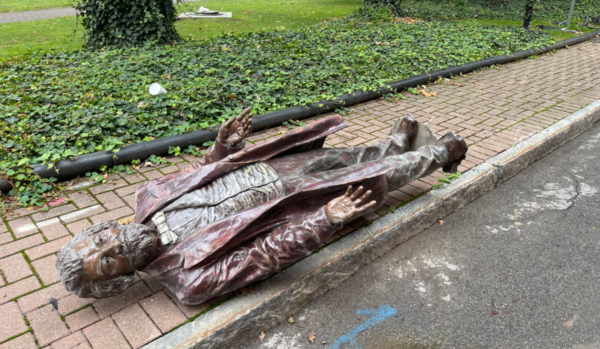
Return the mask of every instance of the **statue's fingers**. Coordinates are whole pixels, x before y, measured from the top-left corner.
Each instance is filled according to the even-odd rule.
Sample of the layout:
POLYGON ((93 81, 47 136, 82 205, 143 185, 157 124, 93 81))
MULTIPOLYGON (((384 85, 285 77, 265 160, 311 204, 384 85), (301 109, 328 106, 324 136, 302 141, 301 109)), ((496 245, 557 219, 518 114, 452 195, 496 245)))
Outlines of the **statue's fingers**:
POLYGON ((347 190, 345 194, 346 197, 350 197, 352 193, 352 185, 350 185, 347 189, 347 190))
POLYGON ((223 125, 224 126, 228 126, 228 127, 232 125, 234 121, 236 121, 237 118, 236 117, 232 117, 226 121, 223 125))
POLYGON ((355 200, 356 198, 360 197, 360 196, 363 192, 365 187, 361 186, 355 191, 354 192, 350 197, 351 200, 355 200))
POLYGON ((250 113, 244 120, 246 126, 250 126, 252 123, 253 118, 254 114, 250 113))
POLYGON ((358 199, 354 201, 355 206, 360 206, 365 203, 367 199, 371 196, 372 192, 373 191, 369 190, 358 199))
POLYGON ((249 125, 245 128, 244 132, 244 136, 246 136, 252 133, 252 127, 253 126, 249 125))
POLYGON ((369 203, 358 208, 355 210, 360 214, 361 214, 369 210, 374 207, 378 203, 374 200, 370 202, 369 203))
POLYGON ((245 138, 252 132, 251 127, 247 127, 249 128, 243 128, 241 132, 240 133, 241 137, 244 138, 245 138))
POLYGON ((247 107, 249 108, 244 109, 240 115, 239 114, 238 121, 240 121, 246 117, 250 112, 251 111, 251 107, 247 107))
POLYGON ((236 118, 231 118, 233 119, 230 119, 226 122, 222 124, 219 130, 219 135, 228 135, 231 124, 231 120, 236 118))
POLYGON ((252 118, 249 116, 245 118, 242 123, 243 127, 246 128, 250 125, 251 125, 252 121, 252 118))

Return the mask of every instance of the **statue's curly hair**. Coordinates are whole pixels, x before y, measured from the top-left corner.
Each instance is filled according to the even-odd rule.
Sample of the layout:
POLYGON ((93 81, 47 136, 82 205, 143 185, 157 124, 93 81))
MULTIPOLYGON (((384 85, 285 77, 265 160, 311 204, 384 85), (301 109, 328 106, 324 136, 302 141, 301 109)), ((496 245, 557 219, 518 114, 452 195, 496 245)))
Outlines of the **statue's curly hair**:
POLYGON ((130 260, 132 268, 125 273, 105 280, 93 280, 89 281, 85 279, 85 272, 83 268, 83 258, 75 251, 74 246, 82 242, 88 238, 104 230, 115 228, 121 230, 121 234, 125 233, 132 234, 138 234, 150 228, 137 224, 129 226, 123 226, 115 222, 101 222, 83 230, 78 234, 68 243, 62 247, 58 255, 55 266, 57 273, 62 281, 64 286, 67 290, 84 298, 104 298, 114 296, 121 293, 134 282, 135 277, 134 272, 136 267, 142 267, 151 258, 151 249, 147 249, 148 245, 154 243, 150 237, 139 239, 128 239, 133 244, 127 248, 133 253, 128 254, 135 260, 130 260))

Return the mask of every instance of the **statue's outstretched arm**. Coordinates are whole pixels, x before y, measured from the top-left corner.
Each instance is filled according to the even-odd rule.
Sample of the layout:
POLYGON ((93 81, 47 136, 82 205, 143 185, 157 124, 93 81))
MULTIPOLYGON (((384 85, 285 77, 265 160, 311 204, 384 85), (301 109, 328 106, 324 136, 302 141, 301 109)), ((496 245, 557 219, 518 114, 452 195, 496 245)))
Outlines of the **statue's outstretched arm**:
POLYGON ((224 158, 241 150, 245 147, 245 139, 252 131, 252 119, 254 115, 251 111, 251 108, 246 108, 239 116, 231 118, 220 127, 217 139, 216 139, 214 144, 208 149, 200 161, 193 163, 194 168, 216 162, 224 158))

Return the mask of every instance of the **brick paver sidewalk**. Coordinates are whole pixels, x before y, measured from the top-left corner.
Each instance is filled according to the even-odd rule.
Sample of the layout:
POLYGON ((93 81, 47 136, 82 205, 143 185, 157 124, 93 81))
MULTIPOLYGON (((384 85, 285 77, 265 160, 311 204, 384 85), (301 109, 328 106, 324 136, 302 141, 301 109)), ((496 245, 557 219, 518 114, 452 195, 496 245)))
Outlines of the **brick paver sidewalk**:
MULTIPOLYGON (((144 182, 187 167, 191 158, 171 157, 167 165, 143 168, 136 174, 109 175, 110 183, 91 186, 85 182, 76 184, 48 211, 22 209, 3 217, 0 226, 0 341, 0 349, 50 347, 57 349, 78 347, 99 349, 139 347, 161 336, 205 311, 208 305, 190 307, 182 305, 158 283, 147 275, 140 274, 138 282, 117 298, 103 300, 81 299, 66 292, 60 283, 54 270, 55 254, 72 236, 93 223, 133 215, 133 192, 144 182), (58 300, 57 312, 49 303, 50 297, 58 300)), ((338 146, 365 144, 387 136, 392 124, 398 117, 411 113, 440 133, 451 130, 464 136, 470 144, 467 160, 462 167, 463 171, 482 162, 594 101, 600 99, 600 41, 582 44, 557 53, 514 63, 495 69, 481 71, 453 80, 453 84, 430 85, 429 89, 436 92, 438 96, 428 98, 405 93, 406 100, 395 103, 380 100, 353 107, 346 119, 350 127, 327 139, 327 146, 338 146)), ((431 188, 442 174, 437 173, 391 193, 387 206, 378 211, 382 214, 431 188)), ((256 142, 278 135, 281 129, 252 135, 249 140, 256 142)), ((344 236, 352 231, 351 226, 339 233, 344 236)), ((365 219, 377 219, 377 214, 365 219)), ((363 224, 363 220, 352 225, 363 224)))

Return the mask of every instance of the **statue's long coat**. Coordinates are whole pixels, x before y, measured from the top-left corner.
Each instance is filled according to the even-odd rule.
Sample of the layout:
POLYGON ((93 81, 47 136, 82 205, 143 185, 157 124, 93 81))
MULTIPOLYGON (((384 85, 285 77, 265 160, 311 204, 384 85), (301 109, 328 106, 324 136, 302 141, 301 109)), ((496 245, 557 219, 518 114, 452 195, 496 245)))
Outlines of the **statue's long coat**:
MULTIPOLYGON (((380 204, 384 203, 387 190, 386 173, 393 169, 386 161, 376 161, 353 171, 349 171, 339 176, 308 185, 287 195, 237 213, 199 229, 188 237, 177 242, 167 251, 151 262, 145 271, 157 277, 182 299, 189 298, 191 292, 199 292, 185 288, 194 283, 192 279, 198 277, 196 270, 216 259, 235 247, 255 237, 284 225, 296 227, 299 235, 302 230, 313 230, 318 231, 325 221, 319 212, 332 199, 342 194, 349 185, 367 185, 373 192, 372 198, 380 204)), ((225 174, 255 162, 264 161, 286 152, 306 148, 311 148, 312 144, 321 144, 325 137, 345 127, 345 123, 338 114, 318 121, 261 144, 238 151, 234 154, 227 155, 215 162, 200 166, 190 172, 175 173, 149 182, 140 188, 136 194, 136 223, 147 223, 154 214, 184 194, 209 183, 225 174)), ((285 250, 301 249, 306 247, 295 245, 296 241, 279 241, 281 251, 272 251, 285 254, 285 250)), ((331 227, 323 230, 323 234, 330 234, 341 227, 331 227)), ((214 278, 227 278, 227 275, 213 275, 214 278)))

